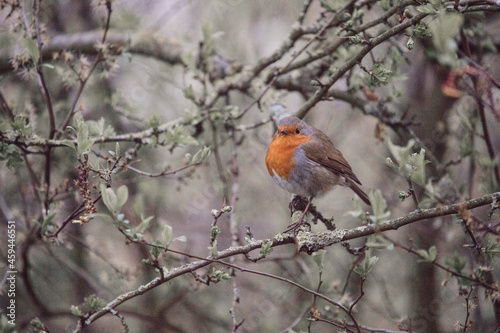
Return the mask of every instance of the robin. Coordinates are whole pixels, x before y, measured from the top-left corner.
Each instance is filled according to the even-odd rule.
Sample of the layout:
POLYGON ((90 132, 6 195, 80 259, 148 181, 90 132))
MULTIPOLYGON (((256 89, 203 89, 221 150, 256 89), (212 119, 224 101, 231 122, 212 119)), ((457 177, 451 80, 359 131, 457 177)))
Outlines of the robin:
POLYGON ((278 128, 269 146, 265 160, 268 171, 278 185, 289 192, 309 198, 308 202, 302 216, 297 223, 291 225, 286 231, 295 230, 300 226, 313 198, 324 195, 336 185, 349 186, 367 205, 371 205, 366 193, 357 186, 362 184, 353 172, 349 164, 327 135, 322 131, 307 124, 298 118, 289 116, 283 118, 279 121, 278 128))

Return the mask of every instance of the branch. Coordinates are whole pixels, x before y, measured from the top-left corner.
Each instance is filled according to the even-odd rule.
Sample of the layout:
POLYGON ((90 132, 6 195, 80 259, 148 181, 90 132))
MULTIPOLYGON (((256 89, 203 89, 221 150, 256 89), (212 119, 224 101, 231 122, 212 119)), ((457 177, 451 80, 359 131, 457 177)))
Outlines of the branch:
MULTIPOLYGON (((441 264, 435 260, 435 261, 429 263, 447 272, 452 276, 470 281, 487 289, 498 292, 499 290, 495 285, 491 285, 480 279, 475 277, 471 274, 470 276, 459 273, 452 269, 441 264)), ((397 241, 392 240, 388 237, 384 237, 388 240, 393 243, 395 247, 400 248, 421 258, 421 256, 418 251, 410 247, 408 247, 397 241)))
MULTIPOLYGON (((99 48, 94 46, 97 52, 97 54, 91 65, 86 77, 81 77, 78 74, 80 84, 78 88, 77 92, 73 100, 71 108, 67 114, 66 117, 61 126, 59 133, 62 134, 64 130, 70 122, 75 112, 78 101, 79 101, 85 87, 92 74, 99 63, 104 60, 104 56, 102 50, 99 48)), ((101 44, 104 44, 106 41, 106 37, 108 33, 109 29, 111 15, 112 11, 111 0, 106 0, 107 17, 103 35, 101 40, 101 44)), ((54 135, 49 138, 54 138, 54 135)), ((60 135, 57 136, 60 137, 60 135)))
POLYGON ((367 54, 378 45, 411 26, 419 22, 430 14, 424 13, 419 13, 412 18, 388 30, 376 37, 370 39, 364 47, 353 57, 331 75, 329 77, 326 83, 322 83, 321 88, 316 91, 314 95, 305 102, 299 109, 296 114, 297 117, 302 118, 306 115, 309 110, 322 100, 324 96, 328 93, 329 88, 349 70, 363 59, 366 54, 367 54))
POLYGON ((126 170, 130 170, 142 176, 144 176, 152 178, 160 177, 173 175, 179 172, 192 167, 194 168, 202 164, 204 162, 197 162, 192 164, 191 164, 180 167, 174 170, 165 170, 161 172, 157 173, 152 173, 146 172, 136 168, 129 165, 123 165, 122 168, 126 170))
MULTIPOLYGON (((263 240, 254 240, 243 246, 229 248, 218 253, 217 259, 205 258, 169 270, 163 268, 163 274, 135 290, 122 294, 110 302, 102 309, 81 320, 73 332, 80 332, 85 327, 111 311, 122 303, 145 293, 164 283, 182 275, 187 274, 209 265, 215 262, 233 267, 244 272, 256 272, 252 270, 236 266, 220 260, 240 254, 246 254, 262 247, 263 243, 271 242, 273 247, 296 243, 299 250, 311 253, 340 242, 370 235, 390 230, 395 230, 402 226, 415 222, 439 216, 443 216, 457 213, 461 207, 472 209, 500 201, 500 192, 497 192, 456 204, 429 209, 415 211, 405 216, 386 221, 376 226, 371 225, 348 229, 315 233, 299 231, 296 239, 290 234, 278 234, 271 239, 263 240)), ((338 304, 321 294, 307 290, 312 294, 322 298, 333 304, 338 304)), ((304 290, 308 289, 292 281, 285 279, 285 282, 290 283, 304 290)), ((261 275, 271 277, 269 273, 258 272, 261 275)))
MULTIPOLYGON (((202 260, 198 260, 170 270, 163 268, 163 277, 157 277, 148 283, 141 286, 137 289, 123 294, 119 296, 110 302, 102 309, 94 313, 87 318, 82 318, 73 332, 81 332, 82 329, 98 319, 108 313, 121 304, 129 300, 145 293, 168 281, 185 274, 191 274, 192 271, 195 271, 210 264, 215 261, 212 259, 206 259, 202 260)), ((218 253, 218 260, 232 256, 240 254, 248 253, 262 246, 263 240, 259 241, 253 241, 243 246, 227 249, 218 253)), ((292 244, 294 241, 292 235, 281 235, 281 234, 274 237, 272 241, 274 246, 285 244, 292 244)))
MULTIPOLYGON (((141 144, 146 139, 161 134, 178 125, 182 125, 182 117, 163 124, 155 128, 149 128, 145 130, 137 132, 117 135, 106 137, 98 137, 92 138, 96 144, 101 143, 124 142, 135 142, 141 144)), ((31 139, 27 139, 15 138, 17 139, 2 138, 2 141, 9 144, 14 144, 23 147, 44 147, 48 146, 53 147, 61 147, 66 146, 70 141, 77 146, 77 139, 61 139, 63 140, 48 139, 33 135, 31 139)))
MULTIPOLYGON (((294 53, 294 54, 284 67, 275 71, 271 80, 270 81, 256 99, 247 106, 239 115, 235 117, 237 119, 241 117, 254 105, 260 102, 262 98, 270 89, 278 78, 281 72, 285 70, 316 40, 321 37, 324 33, 338 18, 345 10, 352 5, 352 2, 348 2, 345 6, 333 15, 315 35, 315 36, 308 41, 301 49, 294 53)), ((253 71, 257 74, 273 62, 283 57, 285 50, 289 50, 293 45, 297 38, 303 34, 302 29, 298 28, 291 31, 289 38, 287 38, 285 43, 280 50, 281 51, 275 53, 275 57, 270 59, 267 63, 260 61, 258 67, 253 71)))
MULTIPOLYGON (((481 98, 477 93, 474 95, 478 107, 481 121, 481 127, 482 125, 484 139, 486 144, 489 156, 493 161, 497 156, 494 149, 489 132, 485 112, 484 105, 481 98)), ((493 168, 495 177, 497 184, 500 184, 500 173, 498 163, 493 168)), ((476 80, 474 80, 474 85, 477 89, 476 80)))
POLYGON ((401 227, 411 223, 435 217, 457 214, 462 208, 471 209, 486 205, 500 201, 500 191, 477 198, 469 200, 465 202, 428 209, 416 210, 402 217, 388 220, 377 225, 367 225, 351 229, 338 229, 334 231, 327 231, 316 233, 300 231, 297 235, 297 248, 301 251, 306 252, 310 254, 314 252, 340 242, 367 236, 378 233, 390 230, 396 230, 401 227))
MULTIPOLYGON (((286 70, 282 71, 282 75, 283 74, 296 69, 301 68, 314 61, 324 58, 329 58, 339 47, 343 45, 348 41, 348 37, 350 37, 365 31, 375 26, 383 23, 387 23, 387 20, 394 14, 399 12, 403 12, 404 8, 414 4, 416 2, 413 0, 403 0, 396 5, 387 10, 383 15, 376 19, 371 20, 365 24, 348 32, 342 36, 345 38, 340 38, 331 44, 326 46, 322 47, 314 53, 310 54, 306 59, 302 59, 297 61, 286 70)), ((357 6, 357 3, 354 5, 357 6)))

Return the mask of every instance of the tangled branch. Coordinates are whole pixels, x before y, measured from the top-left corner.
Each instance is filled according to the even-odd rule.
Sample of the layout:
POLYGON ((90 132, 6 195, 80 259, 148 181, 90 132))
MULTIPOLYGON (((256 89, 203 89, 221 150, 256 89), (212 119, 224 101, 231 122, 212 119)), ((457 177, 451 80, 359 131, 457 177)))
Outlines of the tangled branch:
MULTIPOLYGON (((253 240, 242 246, 229 248, 218 252, 217 259, 210 258, 200 259, 175 268, 162 268, 162 274, 139 288, 120 295, 108 303, 104 308, 81 319, 73 333, 79 332, 84 328, 125 302, 149 291, 180 276, 194 272, 213 263, 218 263, 231 267, 235 266, 222 260, 239 255, 247 255, 251 252, 262 247, 264 243, 271 243, 273 247, 296 243, 299 251, 311 253, 338 243, 392 230, 396 230, 401 227, 409 224, 435 217, 449 215, 458 213, 461 208, 472 209, 491 204, 491 210, 499 209, 500 192, 468 200, 464 202, 430 209, 417 210, 405 216, 385 221, 377 225, 369 225, 348 229, 342 229, 331 231, 325 231, 316 233, 300 231, 295 239, 292 234, 278 234, 271 239, 259 240, 253 240)), ((287 282, 311 294, 326 299, 339 307, 338 303, 321 294, 308 289, 292 281, 287 280, 287 282)), ((237 266, 236 268, 243 272, 249 272, 270 277, 279 280, 284 280, 269 274, 255 271, 237 266)))

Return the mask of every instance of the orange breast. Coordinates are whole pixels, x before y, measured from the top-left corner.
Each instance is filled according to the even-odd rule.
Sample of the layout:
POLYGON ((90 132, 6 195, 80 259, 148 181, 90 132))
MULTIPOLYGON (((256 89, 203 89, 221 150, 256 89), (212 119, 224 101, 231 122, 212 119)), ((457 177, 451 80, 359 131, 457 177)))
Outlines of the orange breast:
POLYGON ((277 175, 283 179, 288 179, 290 176, 295 166, 295 160, 294 155, 297 147, 301 144, 311 140, 311 137, 299 134, 293 134, 283 135, 278 132, 274 137, 269 146, 265 160, 268 171, 271 176, 277 175))

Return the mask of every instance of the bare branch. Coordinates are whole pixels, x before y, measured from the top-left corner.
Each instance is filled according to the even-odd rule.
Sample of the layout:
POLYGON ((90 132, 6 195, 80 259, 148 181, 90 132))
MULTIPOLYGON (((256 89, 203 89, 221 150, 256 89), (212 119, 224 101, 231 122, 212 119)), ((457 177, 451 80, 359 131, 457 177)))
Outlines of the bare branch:
POLYGON ((329 90, 333 85, 339 79, 349 70, 364 58, 365 55, 378 45, 407 28, 419 22, 429 14, 425 13, 419 13, 412 18, 403 22, 392 28, 369 40, 367 44, 353 57, 347 61, 344 65, 340 66, 333 74, 329 76, 327 82, 323 82, 322 86, 316 91, 314 95, 305 102, 296 113, 296 117, 303 118, 307 113, 313 107, 325 97, 329 90))
POLYGON ((318 233, 299 231, 297 238, 297 246, 299 250, 310 254, 316 251, 340 242, 370 235, 390 230, 396 230, 401 227, 415 222, 440 216, 445 216, 458 213, 461 208, 465 206, 466 209, 471 209, 486 205, 500 201, 500 192, 497 192, 473 199, 460 203, 433 208, 414 211, 402 217, 388 220, 377 225, 371 225, 363 226, 351 229, 338 229, 334 231, 326 231, 318 233))

